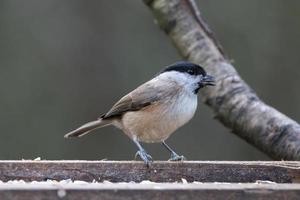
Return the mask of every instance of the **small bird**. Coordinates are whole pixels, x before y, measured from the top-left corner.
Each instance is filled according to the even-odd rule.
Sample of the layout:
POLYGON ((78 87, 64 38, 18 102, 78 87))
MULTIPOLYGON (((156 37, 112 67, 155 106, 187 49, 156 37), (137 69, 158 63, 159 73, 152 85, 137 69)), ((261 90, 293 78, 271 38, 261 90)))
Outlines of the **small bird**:
POLYGON ((215 86, 215 80, 213 76, 208 75, 202 67, 196 64, 185 61, 180 61, 166 67, 152 79, 138 87, 134 90, 123 97, 116 103, 112 107, 109 111, 96 120, 87 123, 65 135, 65 138, 76 137, 80 137, 89 133, 94 130, 105 126, 112 125, 120 129, 135 143, 138 148, 136 155, 140 157, 148 166, 152 162, 152 158, 141 145, 140 142, 149 143, 161 143, 171 154, 170 161, 176 161, 185 160, 184 156, 180 156, 166 144, 165 140, 176 130, 188 122, 193 117, 197 107, 197 94, 200 89, 206 86, 215 86))

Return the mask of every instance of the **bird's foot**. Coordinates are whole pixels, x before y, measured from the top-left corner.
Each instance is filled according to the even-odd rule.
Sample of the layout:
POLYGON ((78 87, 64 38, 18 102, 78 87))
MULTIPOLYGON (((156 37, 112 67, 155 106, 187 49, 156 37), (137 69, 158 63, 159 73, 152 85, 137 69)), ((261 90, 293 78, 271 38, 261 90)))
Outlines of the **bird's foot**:
POLYGON ((180 156, 174 152, 172 152, 171 155, 170 159, 167 161, 182 161, 187 159, 182 155, 180 156))
POLYGON ((145 163, 148 167, 149 167, 152 161, 152 159, 151 155, 147 154, 148 153, 144 150, 141 150, 137 151, 135 155, 135 159, 136 159, 138 155, 145 163))

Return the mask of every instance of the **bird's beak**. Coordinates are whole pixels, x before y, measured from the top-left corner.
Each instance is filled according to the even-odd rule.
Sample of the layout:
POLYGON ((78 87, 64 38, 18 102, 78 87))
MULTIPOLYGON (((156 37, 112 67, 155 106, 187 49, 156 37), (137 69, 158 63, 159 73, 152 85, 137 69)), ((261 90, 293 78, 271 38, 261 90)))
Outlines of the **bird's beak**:
POLYGON ((203 78, 201 81, 201 84, 204 86, 208 85, 209 86, 215 86, 215 78, 213 76, 207 75, 204 77, 203 78))

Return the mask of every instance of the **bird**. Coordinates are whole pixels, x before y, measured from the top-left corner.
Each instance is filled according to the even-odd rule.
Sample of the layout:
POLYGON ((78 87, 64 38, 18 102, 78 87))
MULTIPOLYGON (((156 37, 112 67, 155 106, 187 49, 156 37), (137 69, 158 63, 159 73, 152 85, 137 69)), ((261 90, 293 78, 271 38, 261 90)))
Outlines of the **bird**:
POLYGON ((138 149, 135 157, 139 156, 148 167, 153 160, 152 156, 142 147, 141 143, 160 143, 171 153, 170 161, 180 161, 185 160, 185 156, 180 156, 165 142, 172 133, 192 119, 196 111, 198 102, 198 91, 206 86, 214 86, 216 81, 214 77, 207 74, 205 70, 200 65, 186 61, 179 61, 164 68, 151 79, 124 96, 112 106, 110 110, 102 115, 96 120, 89 122, 66 134, 64 138, 81 137, 99 128, 112 125, 120 129, 134 142, 138 149))

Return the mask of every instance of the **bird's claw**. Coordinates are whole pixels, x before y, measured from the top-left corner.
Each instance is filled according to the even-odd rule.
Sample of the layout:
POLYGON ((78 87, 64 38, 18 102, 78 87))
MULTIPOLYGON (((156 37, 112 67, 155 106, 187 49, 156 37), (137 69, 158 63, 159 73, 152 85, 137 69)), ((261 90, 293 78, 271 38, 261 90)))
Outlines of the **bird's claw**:
POLYGON ((151 155, 147 154, 147 152, 142 150, 138 150, 140 151, 137 151, 135 155, 135 159, 136 159, 138 155, 145 163, 149 168, 151 161, 152 163, 152 159, 151 155))
POLYGON ((168 161, 183 161, 187 159, 182 155, 180 156, 174 152, 170 155, 172 156, 170 158, 168 161))

